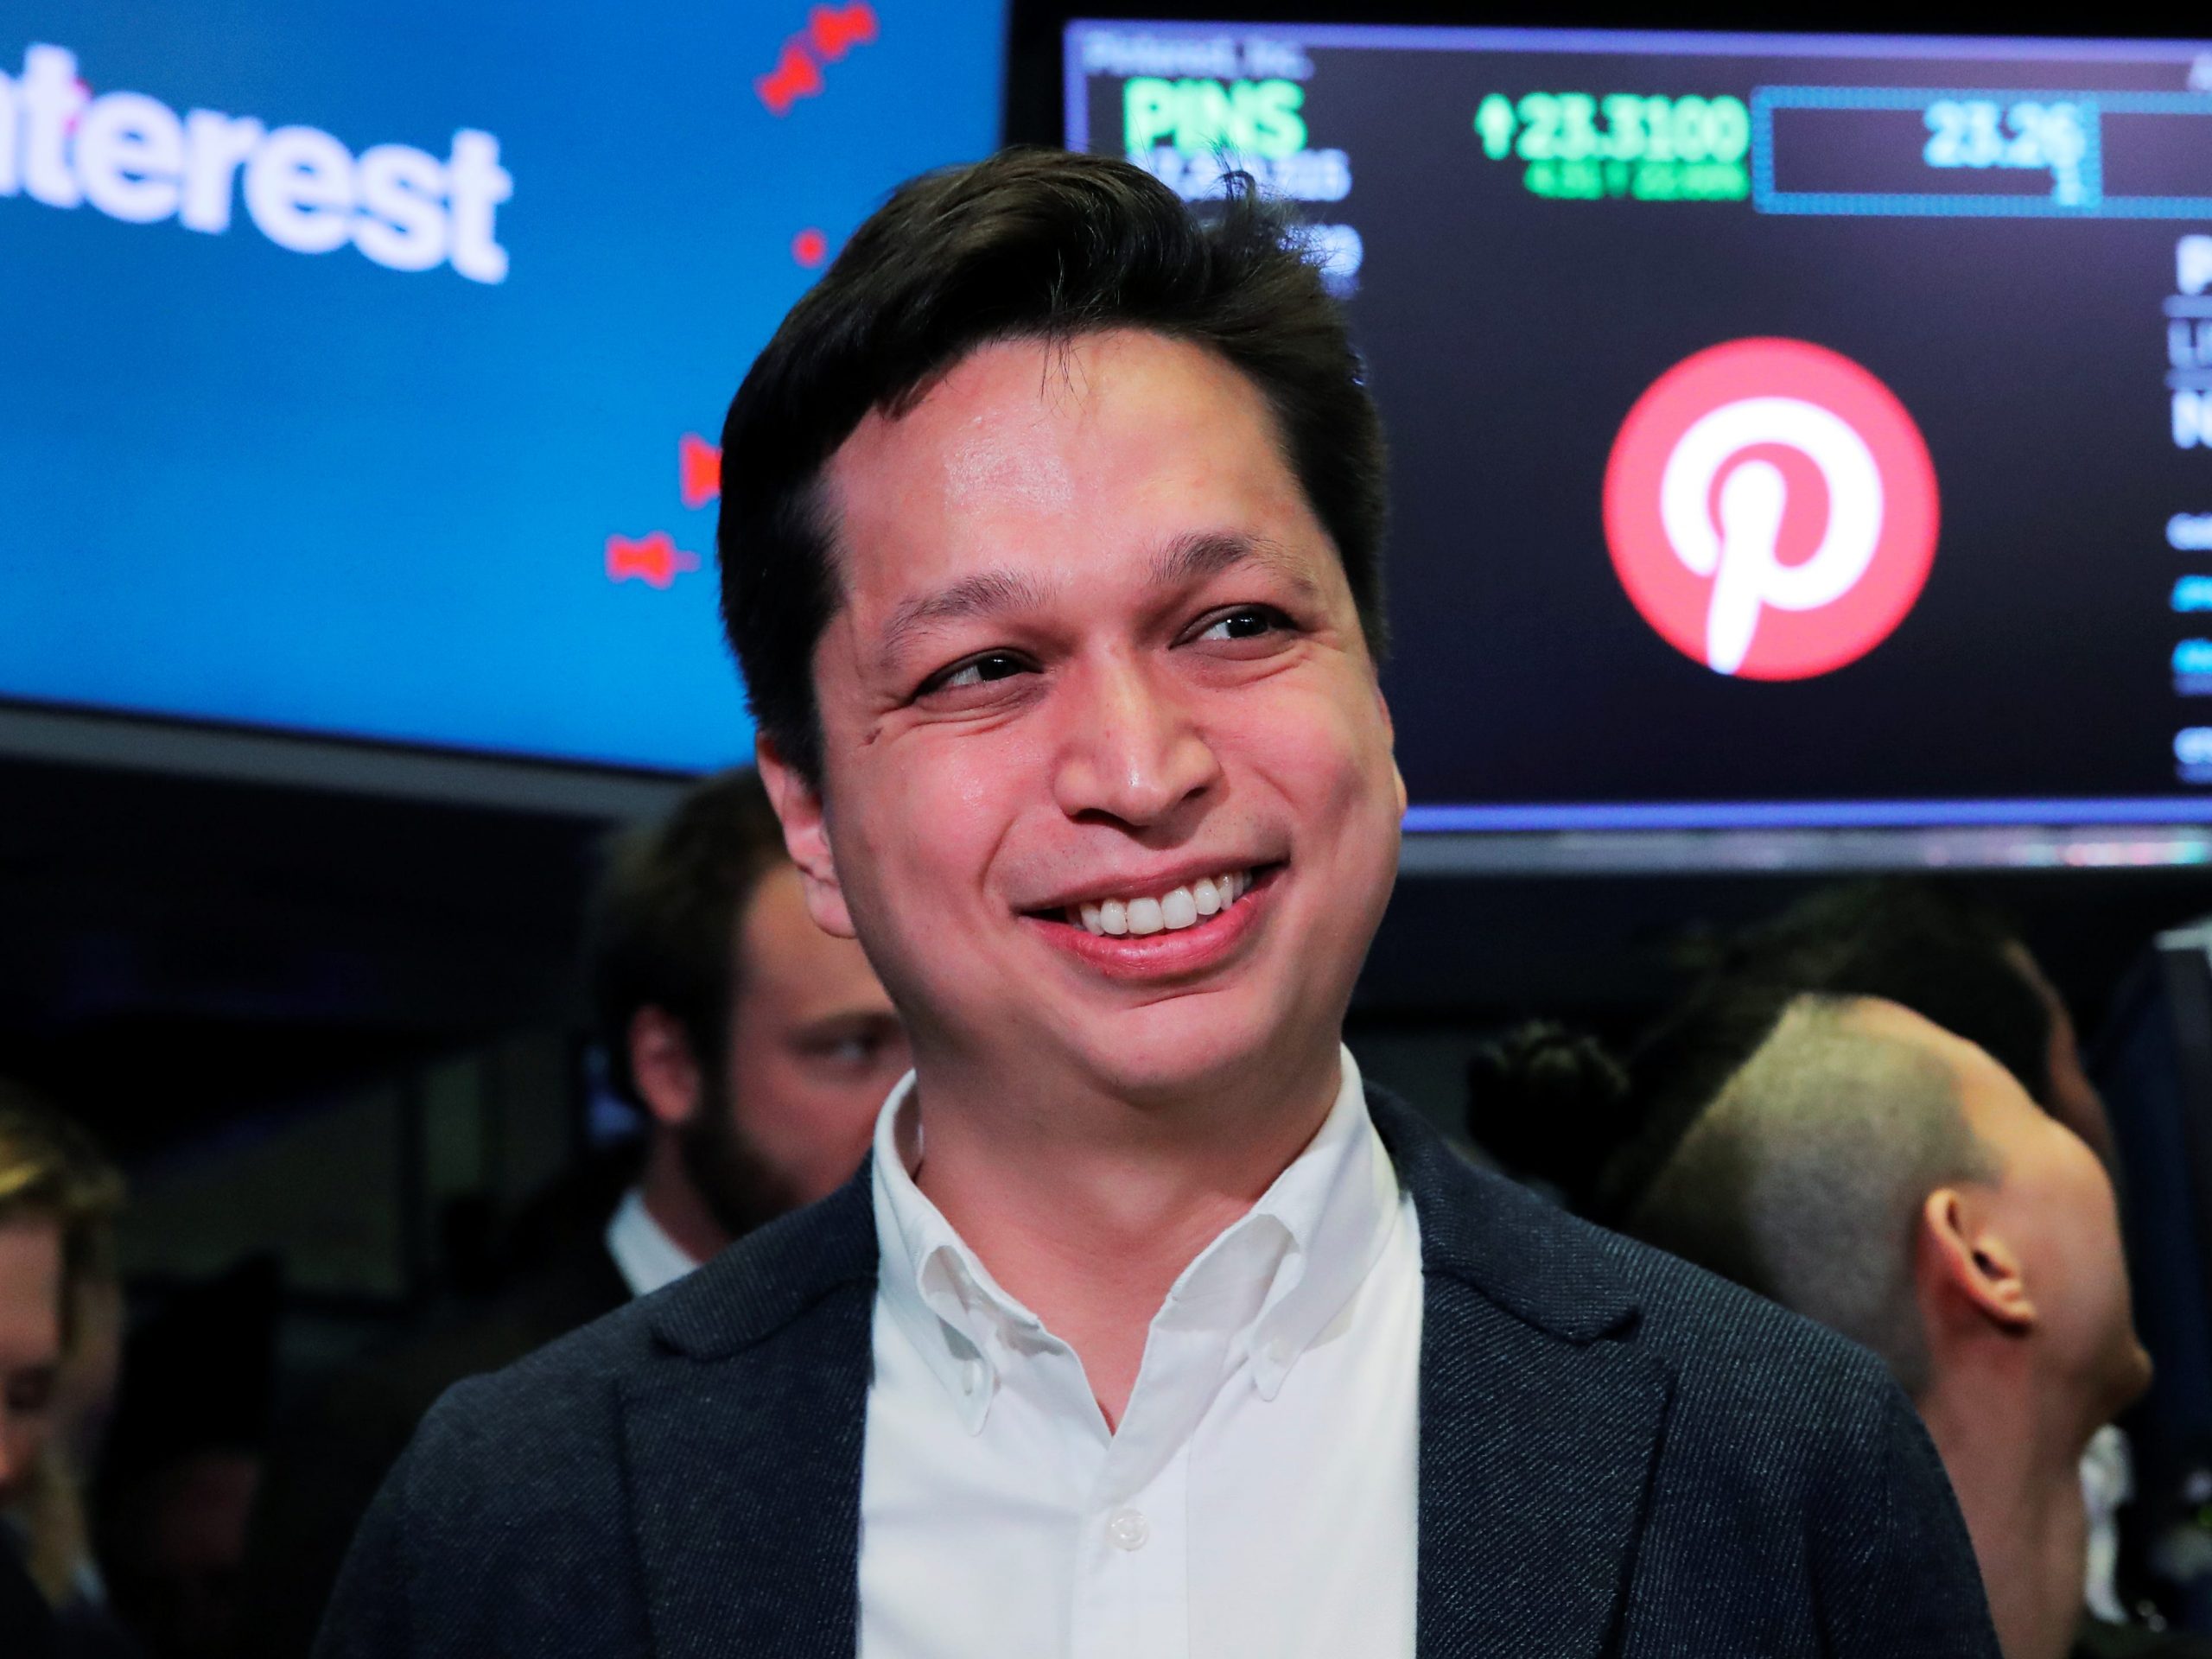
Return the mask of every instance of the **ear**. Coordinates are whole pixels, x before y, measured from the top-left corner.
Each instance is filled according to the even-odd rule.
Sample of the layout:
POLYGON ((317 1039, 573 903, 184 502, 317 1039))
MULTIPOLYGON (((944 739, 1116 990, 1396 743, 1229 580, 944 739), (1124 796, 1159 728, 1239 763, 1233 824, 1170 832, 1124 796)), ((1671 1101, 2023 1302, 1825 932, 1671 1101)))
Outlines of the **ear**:
POLYGON ((819 790, 787 762, 771 739, 764 734, 756 737, 757 768, 782 825, 786 848, 801 877, 807 906, 817 925, 832 936, 854 939, 855 934, 837 874, 827 830, 825 810, 819 790))
POLYGON ((2034 1330, 2038 1319, 2018 1257, 1995 1229, 1984 1205, 1972 1195, 1948 1186, 1931 1193, 1923 1205, 1921 1218, 1927 1262, 1940 1287, 1958 1304, 2009 1334, 2024 1337, 2034 1330))
POLYGON ((673 1128, 688 1122, 697 1109, 703 1093, 703 1080, 694 1049, 681 1023, 663 1009, 649 1006, 636 1011, 626 1033, 631 1071, 639 1095, 657 1122, 673 1128))
MULTIPOLYGON (((1382 721, 1386 735, 1395 751, 1395 726, 1387 699, 1381 689, 1378 679, 1376 690, 1377 705, 1382 721)), ((1402 770, 1395 761, 1394 752, 1392 766, 1399 815, 1402 818, 1408 804, 1408 794, 1402 770)))

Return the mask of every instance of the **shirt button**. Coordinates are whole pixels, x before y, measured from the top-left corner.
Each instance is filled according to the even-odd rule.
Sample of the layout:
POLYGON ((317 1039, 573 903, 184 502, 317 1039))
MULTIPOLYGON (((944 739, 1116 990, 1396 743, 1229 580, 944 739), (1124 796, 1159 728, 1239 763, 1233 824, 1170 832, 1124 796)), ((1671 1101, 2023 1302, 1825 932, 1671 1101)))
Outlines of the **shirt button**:
POLYGON ((963 1394, 974 1395, 983 1385, 985 1368, 981 1359, 970 1357, 963 1362, 961 1369, 961 1382, 963 1394))
POLYGON ((1125 1508, 1116 1510, 1108 1519, 1106 1528, 1108 1541, 1116 1548, 1131 1552, 1140 1549, 1147 1542, 1150 1534, 1149 1522, 1141 1513, 1133 1509, 1125 1508))
POLYGON ((1290 1354, 1287 1344, 1280 1339, 1268 1341, 1263 1351, 1263 1357, 1269 1365, 1279 1368, 1285 1367, 1288 1363, 1290 1354))

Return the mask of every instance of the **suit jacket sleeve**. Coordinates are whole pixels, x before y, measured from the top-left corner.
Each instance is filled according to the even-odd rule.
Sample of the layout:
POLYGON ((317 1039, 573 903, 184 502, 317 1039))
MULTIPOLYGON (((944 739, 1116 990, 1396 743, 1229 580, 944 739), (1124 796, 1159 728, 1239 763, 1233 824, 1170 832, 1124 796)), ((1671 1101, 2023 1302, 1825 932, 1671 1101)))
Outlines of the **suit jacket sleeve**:
POLYGON ((1876 1395, 1879 1416, 1858 1449, 1861 1485, 1879 1484, 1853 1503, 1872 1520, 1861 1561, 1830 1560, 1830 1571, 1848 1587, 1837 1599, 1828 1633, 1828 1650, 1835 1655, 1936 1659, 1999 1659, 1999 1649, 1971 1541, 1945 1471, 1916 1409, 1892 1383, 1876 1395))

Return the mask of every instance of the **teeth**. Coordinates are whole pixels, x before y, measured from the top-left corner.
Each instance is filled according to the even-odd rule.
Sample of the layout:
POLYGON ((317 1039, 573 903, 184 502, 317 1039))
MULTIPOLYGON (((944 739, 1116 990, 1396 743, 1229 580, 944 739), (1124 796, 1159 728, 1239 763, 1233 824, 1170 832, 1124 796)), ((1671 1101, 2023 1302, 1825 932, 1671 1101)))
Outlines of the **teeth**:
POLYGON ((1223 912, 1249 892, 1253 882, 1249 871, 1236 871, 1197 880, 1160 895, 1080 904, 1071 907, 1070 918, 1095 936, 1145 936, 1165 931, 1178 931, 1195 925, 1201 918, 1223 912))

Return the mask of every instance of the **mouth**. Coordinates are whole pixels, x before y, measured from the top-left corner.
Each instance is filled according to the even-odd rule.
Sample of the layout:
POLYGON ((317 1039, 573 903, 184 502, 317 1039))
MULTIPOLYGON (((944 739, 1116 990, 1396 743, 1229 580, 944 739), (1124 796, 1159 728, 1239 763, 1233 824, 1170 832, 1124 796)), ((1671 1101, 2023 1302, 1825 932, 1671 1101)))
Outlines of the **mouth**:
POLYGON ((1052 943, 1116 979, 1145 979, 1186 977, 1224 960, 1253 928, 1286 865, 1277 861, 1189 880, 1167 888, 1088 895, 1077 900, 1025 913, 1052 943))
POLYGON ((1141 938, 1164 931, 1185 931, 1226 912, 1249 893, 1255 880, 1253 869, 1231 871, 1178 886, 1160 893, 1111 897, 1064 907, 1064 919, 1095 936, 1141 938))

